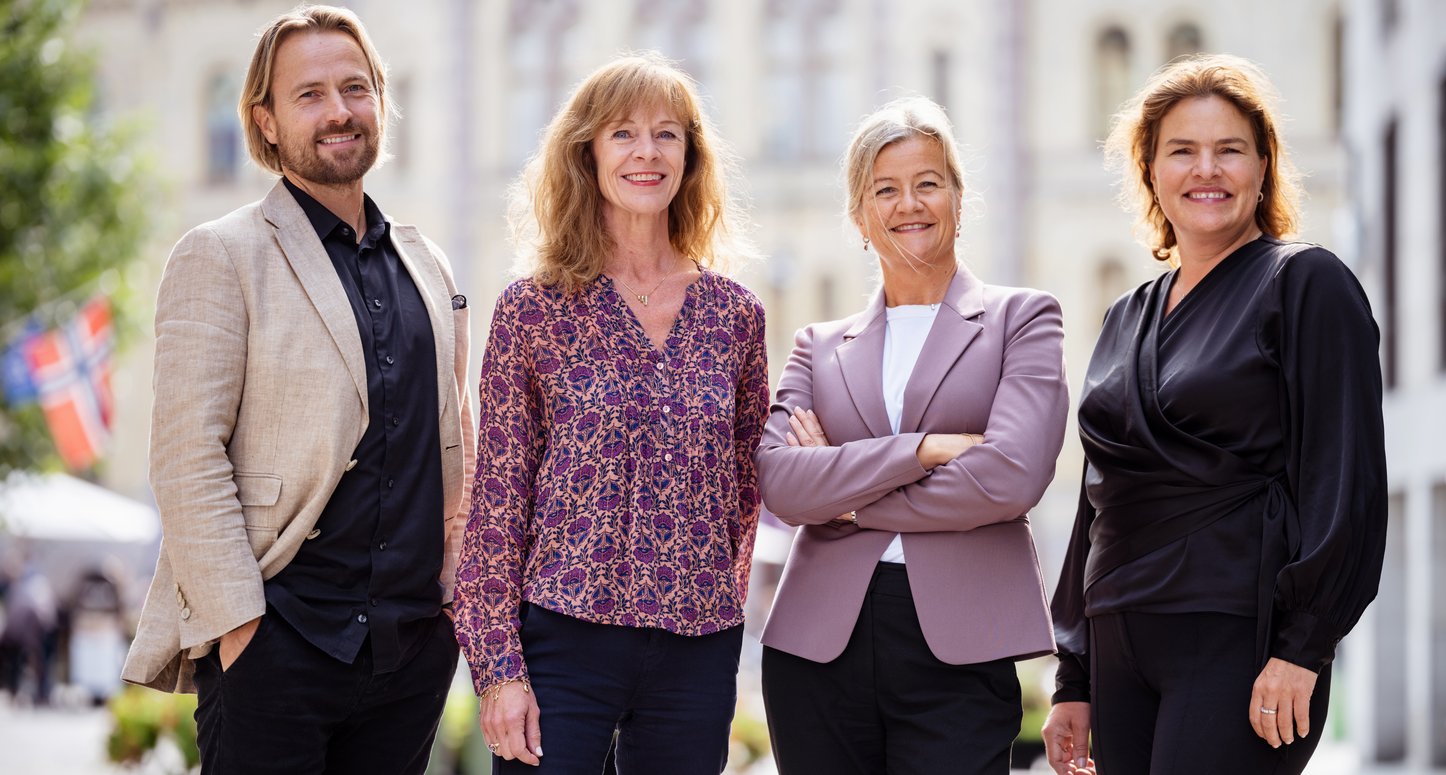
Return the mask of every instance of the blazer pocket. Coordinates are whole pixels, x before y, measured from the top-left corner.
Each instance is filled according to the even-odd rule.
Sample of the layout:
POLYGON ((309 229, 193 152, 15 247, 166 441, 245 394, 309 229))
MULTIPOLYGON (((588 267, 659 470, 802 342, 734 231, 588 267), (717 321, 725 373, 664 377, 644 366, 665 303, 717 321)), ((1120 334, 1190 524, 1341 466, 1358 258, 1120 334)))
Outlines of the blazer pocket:
POLYGON ((233 478, 237 488, 237 496, 241 506, 274 506, 278 501, 282 486, 281 476, 268 474, 234 473, 233 478))
POLYGON ((259 559, 276 543, 279 533, 278 529, 248 525, 245 527, 247 539, 254 557, 259 559))

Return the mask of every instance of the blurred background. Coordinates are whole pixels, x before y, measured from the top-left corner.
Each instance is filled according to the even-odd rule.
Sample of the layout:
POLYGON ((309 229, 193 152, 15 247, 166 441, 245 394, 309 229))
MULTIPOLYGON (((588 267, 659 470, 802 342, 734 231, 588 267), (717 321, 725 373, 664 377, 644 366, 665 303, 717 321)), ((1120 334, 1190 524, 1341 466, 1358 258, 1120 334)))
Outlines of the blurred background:
MULTIPOLYGON (((579 78, 624 49, 658 49, 697 78, 714 121, 740 159, 738 187, 764 258, 737 273, 766 303, 775 378, 799 326, 858 310, 876 283, 874 260, 843 221, 839 158, 856 121, 892 96, 922 93, 948 108, 968 161, 963 257, 986 282, 1044 288, 1063 302, 1073 394, 1107 304, 1161 270, 1134 236, 1098 149, 1112 114, 1165 61, 1194 52, 1231 52, 1259 62, 1281 93, 1285 138, 1308 191, 1301 237, 1334 250, 1366 285, 1381 327, 1391 499, 1388 557, 1379 597, 1340 650, 1329 729, 1311 773, 1446 773, 1446 170, 1446 0, 353 0, 390 70, 392 160, 367 177, 367 190, 390 215, 417 226, 446 250, 474 310, 475 371, 495 296, 514 275, 504 219, 505 191, 537 144, 540 130, 579 78)), ((294 3, 279 0, 0 0, 0 350, 4 381, 0 418, 0 772, 106 772, 118 760, 151 772, 184 771, 192 754, 186 704, 152 692, 122 692, 116 677, 158 547, 159 531, 146 478, 153 297, 170 246, 188 229, 263 196, 275 180, 248 162, 234 108, 259 28, 294 3)), ((758 690, 756 642, 791 535, 765 525, 758 547, 731 772, 771 773, 758 690)), ((1071 428, 1052 488, 1032 515, 1047 582, 1057 576, 1076 501, 1082 451, 1071 428)), ((465 680, 453 694, 434 770, 485 772, 465 680)), ((1020 664, 1029 707, 1017 757, 1026 768, 1052 683, 1052 659, 1020 664)))

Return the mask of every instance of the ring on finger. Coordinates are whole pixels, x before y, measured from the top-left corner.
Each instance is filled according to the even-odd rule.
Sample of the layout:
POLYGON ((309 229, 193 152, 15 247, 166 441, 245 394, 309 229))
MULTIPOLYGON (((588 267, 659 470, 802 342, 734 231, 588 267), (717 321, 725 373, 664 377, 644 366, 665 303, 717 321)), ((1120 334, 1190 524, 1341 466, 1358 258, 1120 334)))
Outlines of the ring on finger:
POLYGON ((1276 715, 1278 711, 1276 708, 1267 708, 1262 706, 1258 708, 1261 713, 1265 715, 1276 715))

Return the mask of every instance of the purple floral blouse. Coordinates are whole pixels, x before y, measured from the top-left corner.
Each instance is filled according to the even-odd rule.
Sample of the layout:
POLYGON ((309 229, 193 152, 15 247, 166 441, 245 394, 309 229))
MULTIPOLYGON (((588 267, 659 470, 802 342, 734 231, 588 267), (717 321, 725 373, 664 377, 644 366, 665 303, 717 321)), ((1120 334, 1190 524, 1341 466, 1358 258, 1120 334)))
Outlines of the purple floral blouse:
POLYGON ((500 682, 528 676, 518 632, 521 601, 591 622, 701 635, 741 624, 760 499, 752 455, 759 442, 769 402, 763 308, 748 289, 707 269, 691 286, 661 353, 605 275, 572 296, 522 279, 505 288, 496 305, 482 366, 476 480, 457 576, 456 633, 479 693, 500 682))

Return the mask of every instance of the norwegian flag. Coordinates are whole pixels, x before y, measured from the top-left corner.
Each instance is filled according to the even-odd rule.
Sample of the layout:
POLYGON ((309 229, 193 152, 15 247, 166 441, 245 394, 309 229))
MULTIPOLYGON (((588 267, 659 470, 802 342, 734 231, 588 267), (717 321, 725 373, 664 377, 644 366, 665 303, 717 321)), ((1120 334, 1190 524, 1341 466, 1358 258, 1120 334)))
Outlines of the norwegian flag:
POLYGON ((73 470, 87 470, 99 459, 109 438, 113 401, 110 383, 110 356, 115 342, 109 301, 103 296, 96 296, 86 303, 68 325, 34 337, 27 343, 26 356, 37 393, 58 452, 67 466, 73 470))

